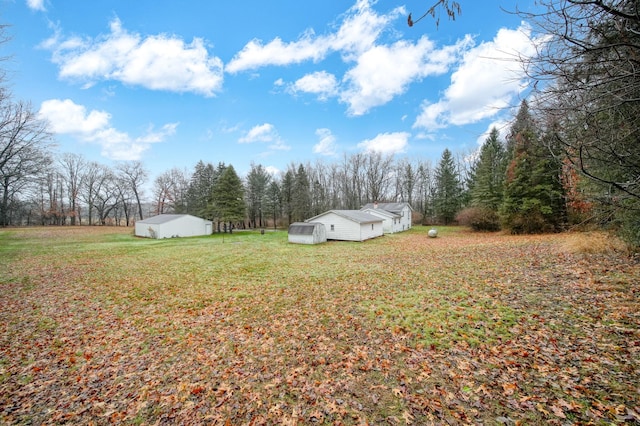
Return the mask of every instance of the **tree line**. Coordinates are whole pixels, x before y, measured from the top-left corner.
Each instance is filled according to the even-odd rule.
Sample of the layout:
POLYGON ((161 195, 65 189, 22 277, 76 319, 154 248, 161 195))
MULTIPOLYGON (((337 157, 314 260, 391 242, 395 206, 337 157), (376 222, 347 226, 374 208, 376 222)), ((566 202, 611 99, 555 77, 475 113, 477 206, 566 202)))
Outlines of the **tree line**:
POLYGON ((253 164, 246 176, 239 177, 232 165, 199 161, 192 171, 170 169, 149 182, 149 173, 140 162, 124 162, 111 167, 88 161, 75 154, 52 155, 51 150, 52 137, 27 102, 15 101, 6 90, 0 91, 0 225, 47 224, 131 224, 134 220, 160 213, 190 213, 216 221, 219 231, 233 226, 250 227, 281 226, 313 216, 329 209, 357 209, 371 201, 406 201, 413 206, 417 219, 425 223, 459 223, 486 230, 502 229, 515 233, 549 232, 584 224, 614 229, 636 248, 640 244, 640 12, 637 0, 602 1, 541 0, 542 14, 521 13, 545 38, 534 58, 519 58, 533 81, 540 83, 520 106, 503 141, 495 128, 475 155, 444 151, 437 165, 425 160, 396 159, 372 151, 343 156, 338 161, 292 164, 278 176, 271 175, 263 165, 253 164), (147 196, 142 189, 150 183, 153 191, 147 196))

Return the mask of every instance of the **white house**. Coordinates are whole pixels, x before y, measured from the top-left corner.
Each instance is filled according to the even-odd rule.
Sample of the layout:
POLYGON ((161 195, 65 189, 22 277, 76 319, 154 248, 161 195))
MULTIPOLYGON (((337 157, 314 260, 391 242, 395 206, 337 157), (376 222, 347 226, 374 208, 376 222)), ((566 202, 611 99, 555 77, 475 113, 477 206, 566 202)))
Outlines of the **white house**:
POLYGON ((319 222, 293 222, 288 229, 288 240, 290 243, 307 244, 316 244, 323 243, 327 241, 325 228, 323 224, 319 222))
POLYGON ((187 214, 162 214, 135 222, 135 236, 160 239, 164 238, 197 236, 208 235, 212 235, 213 226, 212 222, 187 214))
POLYGON ((383 220, 383 231, 385 234, 394 233, 402 231, 401 224, 401 216, 381 209, 368 208, 364 208, 360 211, 379 217, 383 220))
POLYGON ((379 217, 364 212, 359 210, 331 210, 304 221, 307 222, 318 222, 324 224, 327 240, 363 241, 383 235, 383 220, 379 217))
POLYGON ((396 203, 376 203, 369 203, 362 207, 361 211, 380 210, 397 215, 397 219, 398 219, 393 227, 393 232, 399 232, 411 229, 412 225, 412 214, 413 210, 409 203, 404 202, 396 203))

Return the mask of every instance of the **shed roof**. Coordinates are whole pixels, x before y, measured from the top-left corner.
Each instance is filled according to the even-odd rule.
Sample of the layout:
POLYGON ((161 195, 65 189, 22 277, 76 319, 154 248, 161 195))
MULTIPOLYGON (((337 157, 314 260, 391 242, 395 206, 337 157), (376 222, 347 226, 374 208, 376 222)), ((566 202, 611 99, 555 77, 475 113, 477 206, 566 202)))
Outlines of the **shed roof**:
POLYGON ((187 214, 160 214, 137 222, 139 223, 152 224, 162 224, 184 217, 190 217, 188 216, 195 217, 187 214))
POLYGON ((330 210, 310 219, 306 220, 306 222, 310 222, 316 219, 331 213, 335 214, 357 223, 364 224, 369 223, 382 222, 381 218, 359 210, 330 210))
POLYGON ((293 222, 289 227, 288 233, 295 235, 312 235, 315 227, 322 224, 317 223, 293 222))

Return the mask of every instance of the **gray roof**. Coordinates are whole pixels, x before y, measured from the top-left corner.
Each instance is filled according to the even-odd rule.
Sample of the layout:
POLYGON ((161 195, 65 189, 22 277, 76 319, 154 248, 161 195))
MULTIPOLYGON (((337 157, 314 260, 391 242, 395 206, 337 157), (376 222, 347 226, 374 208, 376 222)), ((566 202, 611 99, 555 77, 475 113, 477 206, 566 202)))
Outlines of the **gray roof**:
POLYGON ((289 226, 288 233, 294 235, 312 235, 315 227, 322 224, 318 223, 312 223, 294 222, 289 226))
POLYGON ((388 218, 396 218, 401 217, 400 214, 394 213, 390 211, 378 208, 379 209, 363 207, 360 211, 366 212, 373 215, 380 216, 384 216, 388 218))
POLYGON ((186 214, 160 214, 137 222, 139 223, 152 224, 161 224, 169 222, 182 217, 186 217, 191 216, 186 214))
POLYGON ((310 222, 318 218, 328 214, 333 213, 337 215, 358 223, 367 223, 382 222, 382 218, 357 210, 331 210, 309 219, 305 222, 310 222))
MULTIPOLYGON (((404 207, 407 206, 412 210, 413 210, 409 203, 403 202, 398 203, 377 203, 377 208, 391 212, 396 214, 401 213, 404 207)), ((362 207, 362 209, 372 208, 371 209, 376 208, 374 203, 369 203, 362 207)))

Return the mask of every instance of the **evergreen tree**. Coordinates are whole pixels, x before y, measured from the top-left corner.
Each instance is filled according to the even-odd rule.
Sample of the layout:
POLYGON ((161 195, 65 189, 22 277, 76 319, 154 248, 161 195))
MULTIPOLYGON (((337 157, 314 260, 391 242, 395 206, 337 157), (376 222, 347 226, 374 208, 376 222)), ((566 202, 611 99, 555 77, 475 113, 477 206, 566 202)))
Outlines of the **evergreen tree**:
POLYGON ((434 208, 437 219, 442 223, 447 225, 453 222, 457 213, 460 209, 461 203, 462 188, 453 157, 449 149, 444 149, 441 159, 435 171, 435 180, 436 186, 434 200, 434 208))
POLYGON ((247 184, 247 195, 249 222, 250 222, 249 226, 258 227, 263 227, 263 205, 265 198, 268 185, 271 179, 270 175, 262 165, 256 165, 252 163, 251 168, 246 178, 247 184))
POLYGON ((543 146, 540 138, 537 134, 534 122, 529 112, 527 104, 523 101, 510 134, 510 143, 512 154, 506 173, 504 196, 500 210, 500 214, 503 227, 517 234, 547 232, 559 230, 564 217, 562 189, 560 182, 560 169, 547 148, 543 146))
POLYGON ((264 206, 265 210, 265 214, 270 215, 273 221, 273 226, 275 230, 277 227, 277 221, 281 214, 282 210, 282 206, 281 191, 279 183, 275 180, 272 180, 269 185, 266 192, 264 206))
POLYGON ((299 221, 303 221, 311 216, 312 206, 311 187, 307 172, 302 164, 300 164, 296 173, 292 193, 292 218, 293 222, 299 221))
POLYGON ((211 212, 208 211, 208 207, 211 203, 211 197, 215 183, 218 177, 217 171, 210 162, 205 164, 201 159, 196 165, 188 186, 186 200, 186 213, 205 218, 211 219, 211 212))
POLYGON ((483 207, 496 213, 502 203, 503 193, 503 187, 506 165, 506 150, 500 141, 498 131, 494 126, 481 148, 477 163, 475 164, 473 180, 470 188, 472 205, 478 207, 483 207))
POLYGON ((287 216, 287 220, 288 224, 292 224, 293 210, 293 192, 295 180, 295 176, 293 171, 290 168, 285 174, 282 180, 281 189, 281 198, 282 204, 287 216))
POLYGON ((231 229, 230 225, 234 222, 244 220, 245 214, 244 188, 241 180, 236 173, 234 167, 229 165, 218 178, 213 190, 212 200, 214 216, 218 221, 218 228, 220 228, 220 223, 224 224, 225 229, 231 229))

